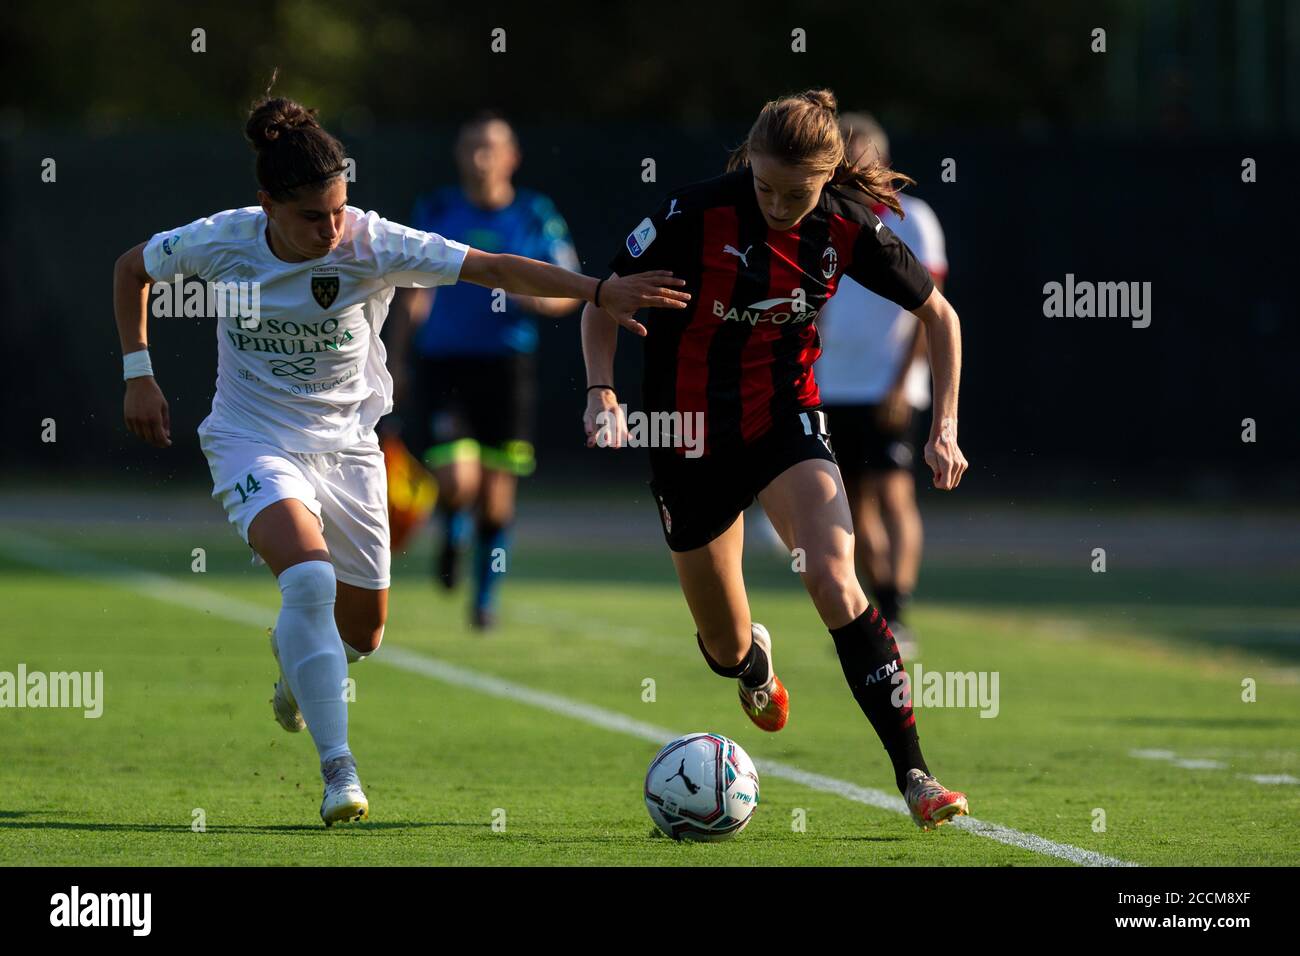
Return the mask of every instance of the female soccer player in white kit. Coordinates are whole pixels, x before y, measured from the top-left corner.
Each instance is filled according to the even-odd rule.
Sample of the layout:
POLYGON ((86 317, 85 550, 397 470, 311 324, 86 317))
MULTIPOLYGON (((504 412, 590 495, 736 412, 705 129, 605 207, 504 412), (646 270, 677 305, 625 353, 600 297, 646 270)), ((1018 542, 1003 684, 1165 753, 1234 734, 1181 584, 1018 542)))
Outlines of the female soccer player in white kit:
POLYGON ((386 618, 390 563, 385 468, 373 426, 393 405, 380 332, 396 287, 424 288, 464 281, 521 295, 581 299, 618 313, 633 327, 632 313, 640 307, 684 307, 688 297, 666 271, 601 281, 527 258, 488 254, 347 205, 344 148, 297 102, 268 96, 253 106, 245 131, 257 154, 258 206, 227 210, 155 236, 120 256, 114 274, 114 305, 124 357, 125 420, 131 432, 158 448, 171 445, 168 406, 153 375, 146 344, 149 285, 189 275, 212 283, 249 283, 244 302, 258 302, 257 316, 218 316, 218 380, 211 413, 198 428, 218 499, 241 536, 277 577, 283 600, 271 637, 280 672, 272 704, 277 721, 288 731, 308 729, 318 750, 325 787, 320 816, 326 824, 367 818, 368 806, 347 741, 346 666, 378 649, 386 618))

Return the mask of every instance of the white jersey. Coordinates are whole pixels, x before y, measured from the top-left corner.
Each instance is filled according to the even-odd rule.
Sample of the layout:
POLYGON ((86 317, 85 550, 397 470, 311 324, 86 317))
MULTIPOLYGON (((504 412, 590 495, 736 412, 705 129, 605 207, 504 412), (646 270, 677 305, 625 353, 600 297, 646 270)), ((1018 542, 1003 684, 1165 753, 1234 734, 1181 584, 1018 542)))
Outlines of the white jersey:
POLYGON ((300 262, 283 262, 272 253, 266 237, 267 218, 260 206, 228 210, 152 237, 144 248, 144 266, 155 282, 173 283, 177 274, 214 283, 256 283, 258 318, 250 319, 232 313, 217 318, 218 372, 212 411, 199 430, 250 435, 291 453, 336 452, 356 444, 392 406, 392 385, 380 332, 396 287, 429 287, 457 282, 468 247, 437 235, 412 229, 350 206, 345 209, 344 233, 337 247, 324 257, 300 262))
MULTIPOLYGON (((823 351, 814 371, 823 401, 828 404, 872 404, 882 401, 895 381, 912 342, 917 321, 914 315, 845 276, 841 278, 837 291, 816 318, 823 351)), ((899 197, 907 217, 901 219, 889 209, 873 210, 885 225, 911 249, 918 260, 938 278, 946 274, 947 268, 943 234, 935 214, 927 204, 911 196, 899 197)), ((914 408, 923 409, 929 405, 929 377, 927 360, 919 359, 909 368, 903 395, 914 408)))

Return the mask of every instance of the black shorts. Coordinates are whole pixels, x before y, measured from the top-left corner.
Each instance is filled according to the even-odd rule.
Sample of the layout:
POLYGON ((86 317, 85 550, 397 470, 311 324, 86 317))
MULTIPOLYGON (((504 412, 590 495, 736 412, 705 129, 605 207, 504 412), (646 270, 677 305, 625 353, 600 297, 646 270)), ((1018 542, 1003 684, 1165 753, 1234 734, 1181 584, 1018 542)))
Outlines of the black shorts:
POLYGON ((851 479, 870 473, 912 469, 915 456, 915 448, 919 415, 909 407, 908 419, 900 429, 883 428, 878 417, 879 406, 875 404, 855 404, 851 405, 829 405, 825 407, 836 439, 837 458, 843 475, 851 479))
POLYGON ((681 552, 700 548, 724 533, 769 483, 790 467, 804 460, 818 459, 835 463, 825 414, 819 410, 808 410, 775 423, 767 433, 737 452, 688 458, 671 449, 651 449, 652 480, 649 485, 657 506, 666 541, 671 550, 681 552))
POLYGON ((534 360, 532 355, 514 354, 504 356, 416 357, 411 364, 411 396, 401 415, 403 439, 414 455, 434 469, 458 460, 478 460, 486 467, 526 476, 535 468, 532 429, 536 389, 534 360))

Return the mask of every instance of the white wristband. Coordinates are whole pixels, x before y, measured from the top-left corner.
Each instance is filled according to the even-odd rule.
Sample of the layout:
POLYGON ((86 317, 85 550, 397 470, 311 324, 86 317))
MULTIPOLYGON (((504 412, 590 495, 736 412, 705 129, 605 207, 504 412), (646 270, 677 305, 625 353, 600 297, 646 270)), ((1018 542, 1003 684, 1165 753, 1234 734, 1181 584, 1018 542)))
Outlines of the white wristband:
POLYGON ((123 356, 123 380, 154 375, 150 359, 149 350, 147 348, 128 353, 123 356))

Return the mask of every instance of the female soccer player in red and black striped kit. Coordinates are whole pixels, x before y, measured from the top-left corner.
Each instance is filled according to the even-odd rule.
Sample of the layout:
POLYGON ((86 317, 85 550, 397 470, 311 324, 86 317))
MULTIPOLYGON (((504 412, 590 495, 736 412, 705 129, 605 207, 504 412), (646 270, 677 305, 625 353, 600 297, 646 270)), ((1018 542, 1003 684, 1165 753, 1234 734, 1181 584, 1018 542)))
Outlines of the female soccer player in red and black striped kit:
MULTIPOLYGON (((652 308, 645 322, 644 410, 673 422, 674 435, 650 449, 653 494, 704 658, 717 674, 738 680, 741 704, 756 726, 780 731, 787 718, 789 695, 773 670, 771 637, 752 619, 742 575, 743 510, 757 497, 787 547, 803 557, 803 582, 832 636, 851 691, 883 743, 914 821, 927 830, 967 812, 967 797, 938 784, 921 754, 906 676, 888 623, 870 606, 855 574, 853 526, 843 483, 832 450, 812 366, 821 352, 815 318, 844 275, 916 314, 928 332, 935 394, 934 425, 924 453, 938 489, 955 489, 967 465, 956 439, 960 344, 958 316, 907 247, 869 209, 880 202, 899 212, 896 187, 912 181, 873 160, 861 168, 847 160, 832 92, 815 90, 767 103, 723 176, 678 190, 635 228, 611 266, 615 275, 664 268, 685 279, 694 302, 686 312, 652 308)), ((589 389, 585 421, 589 444, 623 444, 627 433, 612 377, 618 323, 589 304, 581 320, 589 389)))

